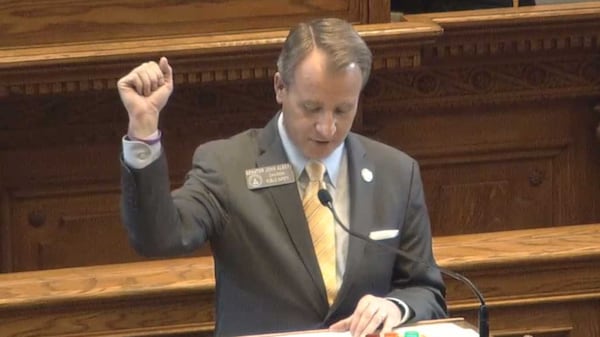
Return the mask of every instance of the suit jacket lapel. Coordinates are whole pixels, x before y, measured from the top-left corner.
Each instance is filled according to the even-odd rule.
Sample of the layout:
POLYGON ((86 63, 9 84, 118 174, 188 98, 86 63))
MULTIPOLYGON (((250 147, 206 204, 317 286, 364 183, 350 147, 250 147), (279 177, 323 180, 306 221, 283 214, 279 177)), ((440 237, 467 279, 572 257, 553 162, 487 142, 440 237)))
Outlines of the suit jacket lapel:
MULTIPOLYGON (((297 184, 287 184, 285 185, 275 186, 268 188, 274 203, 278 209, 279 213, 299 256, 311 277, 316 288, 316 293, 320 294, 320 298, 315 305, 315 309, 319 312, 323 314, 327 312, 327 305, 326 292, 319 268, 299 194, 297 184)), ((260 154, 256 162, 257 167, 261 167, 284 163, 288 161, 277 129, 277 125, 278 113, 261 132, 259 140, 260 154)))
MULTIPOLYGON (((374 195, 374 184, 364 181, 362 174, 362 170, 369 170, 375 173, 373 165, 367 158, 365 149, 359 139, 351 133, 348 137, 346 143, 346 148, 348 159, 348 178, 350 190, 350 223, 348 225, 352 231, 368 235, 370 229, 371 223, 374 219, 372 207, 364 207, 364 205, 369 205, 374 195)), ((350 236, 349 243, 347 261, 342 286, 338 294, 338 299, 336 305, 340 303, 349 291, 351 291, 352 284, 364 254, 365 245, 365 241, 350 236)), ((332 311, 336 309, 335 304, 332 311)))

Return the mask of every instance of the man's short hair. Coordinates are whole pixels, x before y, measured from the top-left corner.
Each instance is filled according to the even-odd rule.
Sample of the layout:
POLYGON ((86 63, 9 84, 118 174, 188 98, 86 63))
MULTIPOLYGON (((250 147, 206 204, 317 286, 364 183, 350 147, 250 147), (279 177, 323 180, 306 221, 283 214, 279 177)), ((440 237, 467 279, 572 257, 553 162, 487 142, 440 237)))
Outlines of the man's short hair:
POLYGON ((311 52, 316 49, 323 51, 328 56, 330 68, 335 71, 346 68, 354 62, 359 68, 362 75, 362 88, 367 82, 371 71, 372 59, 372 53, 364 41, 358 34, 350 23, 336 18, 324 18, 302 23, 291 29, 285 41, 277 62, 278 71, 281 75, 283 81, 287 86, 293 82, 294 73, 299 63, 311 52))

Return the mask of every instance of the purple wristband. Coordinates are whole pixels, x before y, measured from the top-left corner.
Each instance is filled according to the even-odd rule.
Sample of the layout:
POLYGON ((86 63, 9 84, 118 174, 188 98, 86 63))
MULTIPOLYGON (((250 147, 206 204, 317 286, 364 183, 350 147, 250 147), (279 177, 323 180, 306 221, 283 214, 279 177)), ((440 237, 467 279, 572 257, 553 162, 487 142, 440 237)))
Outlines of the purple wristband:
POLYGON ((153 145, 161 141, 161 138, 162 134, 160 130, 158 132, 158 136, 154 138, 150 139, 141 139, 129 136, 128 134, 127 137, 127 138, 132 141, 139 141, 144 143, 148 145, 153 145))

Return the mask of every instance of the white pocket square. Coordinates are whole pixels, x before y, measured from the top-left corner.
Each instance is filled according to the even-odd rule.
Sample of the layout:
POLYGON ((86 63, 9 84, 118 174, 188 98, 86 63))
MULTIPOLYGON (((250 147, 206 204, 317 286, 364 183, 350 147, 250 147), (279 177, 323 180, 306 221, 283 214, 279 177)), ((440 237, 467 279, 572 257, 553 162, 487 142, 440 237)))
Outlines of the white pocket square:
POLYGON ((398 235, 399 231, 398 229, 391 229, 389 230, 385 230, 373 231, 369 233, 369 238, 373 240, 382 240, 394 238, 398 235))

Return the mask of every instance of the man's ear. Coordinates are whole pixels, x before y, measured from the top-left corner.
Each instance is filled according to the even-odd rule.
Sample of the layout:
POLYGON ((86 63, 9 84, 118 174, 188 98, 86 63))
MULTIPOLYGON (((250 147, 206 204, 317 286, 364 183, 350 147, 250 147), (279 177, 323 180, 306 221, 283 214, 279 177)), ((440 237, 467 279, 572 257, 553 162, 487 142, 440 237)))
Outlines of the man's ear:
POLYGON ((274 76, 274 88, 276 100, 281 105, 285 94, 285 85, 282 78, 281 74, 277 71, 274 76))

